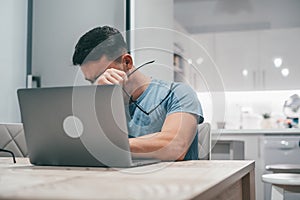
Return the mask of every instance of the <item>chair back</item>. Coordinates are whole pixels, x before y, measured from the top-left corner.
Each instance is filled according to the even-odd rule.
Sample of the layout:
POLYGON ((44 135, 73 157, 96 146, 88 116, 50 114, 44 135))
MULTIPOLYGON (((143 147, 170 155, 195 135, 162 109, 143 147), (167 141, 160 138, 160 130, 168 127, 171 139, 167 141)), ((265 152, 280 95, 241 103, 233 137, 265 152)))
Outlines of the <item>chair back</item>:
MULTIPOLYGON (((4 149, 13 152, 16 157, 26 157, 28 154, 23 127, 24 126, 20 123, 15 123, 17 124, 0 124, 0 149, 4 149)), ((7 157, 11 155, 9 154, 4 152, 0 152, 0 156, 7 157)))
POLYGON ((199 159, 202 160, 210 160, 211 158, 211 125, 208 123, 204 123, 199 125, 198 126, 198 151, 199 159))

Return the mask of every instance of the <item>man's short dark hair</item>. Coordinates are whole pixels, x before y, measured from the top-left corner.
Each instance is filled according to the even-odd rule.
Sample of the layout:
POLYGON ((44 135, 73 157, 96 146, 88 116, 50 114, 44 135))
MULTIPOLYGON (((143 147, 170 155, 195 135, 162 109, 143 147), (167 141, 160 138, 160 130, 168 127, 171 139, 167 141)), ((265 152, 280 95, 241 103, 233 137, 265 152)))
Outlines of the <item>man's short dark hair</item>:
POLYGON ((95 61, 99 59, 105 54, 109 60, 114 60, 119 61, 121 55, 127 52, 127 45, 123 37, 120 32, 116 29, 108 26, 104 26, 102 27, 98 27, 91 30, 83 35, 79 40, 75 47, 75 51, 73 55, 73 65, 81 65, 89 61, 95 61))

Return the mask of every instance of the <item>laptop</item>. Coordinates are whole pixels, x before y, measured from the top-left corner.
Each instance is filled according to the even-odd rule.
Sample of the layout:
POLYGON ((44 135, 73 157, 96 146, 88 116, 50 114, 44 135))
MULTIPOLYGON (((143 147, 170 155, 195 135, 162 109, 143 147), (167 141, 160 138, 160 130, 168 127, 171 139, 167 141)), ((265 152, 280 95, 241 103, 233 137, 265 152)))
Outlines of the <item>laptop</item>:
POLYGON ((130 151, 128 136, 128 131, 124 103, 122 89, 119 85, 105 85, 101 86, 81 86, 65 87, 22 89, 17 90, 22 120, 29 156, 30 162, 35 165, 44 166, 71 166, 94 167, 131 167, 160 162, 159 161, 146 159, 140 160, 133 160, 130 151))

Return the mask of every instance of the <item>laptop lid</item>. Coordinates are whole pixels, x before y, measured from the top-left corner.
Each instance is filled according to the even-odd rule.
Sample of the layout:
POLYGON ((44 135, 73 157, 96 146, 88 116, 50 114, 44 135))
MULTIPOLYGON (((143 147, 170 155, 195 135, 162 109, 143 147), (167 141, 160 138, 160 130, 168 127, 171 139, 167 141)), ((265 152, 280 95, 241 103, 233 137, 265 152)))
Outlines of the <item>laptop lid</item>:
POLYGON ((128 137, 127 125, 122 92, 122 88, 117 85, 105 85, 103 86, 82 86, 68 87, 48 88, 26 89, 18 89, 18 95, 22 120, 29 154, 30 162, 36 165, 86 166, 128 167, 132 165, 131 155, 129 146, 128 137))

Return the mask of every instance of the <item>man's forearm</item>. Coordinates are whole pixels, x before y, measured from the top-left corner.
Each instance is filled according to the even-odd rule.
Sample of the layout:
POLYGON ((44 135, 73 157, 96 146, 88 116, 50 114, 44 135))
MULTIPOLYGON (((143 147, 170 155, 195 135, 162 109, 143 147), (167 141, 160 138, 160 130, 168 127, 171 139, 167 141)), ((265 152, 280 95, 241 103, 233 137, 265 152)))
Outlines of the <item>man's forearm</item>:
POLYGON ((154 158, 162 160, 183 160, 191 144, 195 137, 197 125, 197 121, 195 115, 188 113, 183 113, 179 112, 168 115, 160 132, 155 133, 136 138, 129 139, 131 152, 132 152, 134 157, 150 158, 154 158))
POLYGON ((128 141, 130 141, 130 149, 134 157, 147 158, 153 158, 163 160, 183 160, 184 157, 188 149, 189 145, 184 142, 185 141, 180 140, 175 137, 169 136, 171 135, 166 133, 160 132, 152 134, 136 138, 132 138, 128 141))

